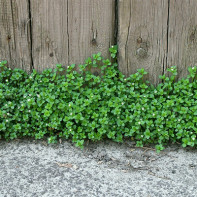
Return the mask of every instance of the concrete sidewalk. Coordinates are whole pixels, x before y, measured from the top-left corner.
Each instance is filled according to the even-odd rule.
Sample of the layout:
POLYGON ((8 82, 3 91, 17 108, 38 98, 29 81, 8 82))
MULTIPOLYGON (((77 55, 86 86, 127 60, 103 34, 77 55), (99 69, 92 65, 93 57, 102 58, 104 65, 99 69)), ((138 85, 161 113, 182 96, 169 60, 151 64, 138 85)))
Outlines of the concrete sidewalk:
POLYGON ((83 150, 78 149, 71 143, 66 141, 56 145, 47 145, 45 141, 26 140, 17 140, 10 142, 0 141, 0 197, 76 197, 139 197, 197 197, 197 149, 182 149, 181 147, 173 146, 169 147, 159 154, 150 148, 135 148, 131 143, 127 142, 123 144, 119 144, 107 141, 87 145, 83 150))

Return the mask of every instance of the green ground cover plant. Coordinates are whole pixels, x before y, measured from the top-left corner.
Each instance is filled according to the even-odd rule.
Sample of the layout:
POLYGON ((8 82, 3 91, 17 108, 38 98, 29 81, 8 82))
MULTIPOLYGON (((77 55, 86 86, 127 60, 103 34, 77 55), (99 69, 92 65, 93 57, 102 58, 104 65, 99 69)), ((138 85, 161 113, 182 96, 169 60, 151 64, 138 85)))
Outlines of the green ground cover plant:
POLYGON ((137 146, 141 147, 146 144, 154 144, 158 152, 164 149, 164 146, 170 142, 177 142, 181 143, 183 147, 190 146, 194 147, 197 143, 196 135, 197 133, 197 67, 190 67, 188 76, 180 80, 176 81, 177 71, 176 67, 172 67, 168 69, 169 75, 160 76, 163 82, 155 87, 143 78, 147 73, 144 69, 139 69, 136 73, 126 77, 118 70, 118 66, 116 62, 117 46, 113 46, 110 50, 111 55, 111 59, 104 59, 99 52, 86 60, 85 64, 76 66, 74 64, 65 68, 61 65, 57 65, 55 69, 48 69, 39 74, 35 69, 31 74, 27 74, 24 70, 7 68, 5 60, 0 63, 0 138, 10 140, 27 136, 40 139, 46 136, 49 143, 53 143, 57 142, 59 138, 71 139, 79 147, 83 148, 84 142, 86 140, 96 141, 107 138, 117 142, 123 142, 124 138, 129 138, 135 141, 137 146), (96 76, 90 71, 95 67, 101 74, 96 76))

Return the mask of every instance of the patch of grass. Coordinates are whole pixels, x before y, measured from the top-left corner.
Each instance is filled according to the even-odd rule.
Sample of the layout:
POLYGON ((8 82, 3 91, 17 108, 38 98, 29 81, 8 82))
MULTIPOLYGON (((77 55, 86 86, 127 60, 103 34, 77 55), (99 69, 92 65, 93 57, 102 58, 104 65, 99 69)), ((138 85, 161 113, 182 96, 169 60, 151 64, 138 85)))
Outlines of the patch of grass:
POLYGON ((189 75, 185 78, 175 82, 177 71, 176 67, 172 67, 167 70, 172 75, 168 77, 164 75, 160 77, 164 82, 155 87, 148 82, 143 80, 143 76, 148 73, 143 69, 139 69, 137 73, 130 75, 127 79, 119 70, 116 62, 117 46, 110 48, 111 55, 111 59, 104 59, 99 52, 86 60, 85 64, 78 66, 78 73, 74 64, 65 68, 58 64, 55 69, 48 69, 39 74, 35 69, 29 76, 24 70, 16 69, 12 70, 6 67, 6 62, 0 62, 0 137, 7 140, 14 139, 19 137, 28 136, 38 139, 48 136, 48 143, 55 143, 58 138, 72 139, 76 146, 83 148, 84 140, 88 139, 94 141, 106 138, 112 139, 113 141, 120 142, 126 137, 136 141, 137 146, 141 146, 154 143, 158 152, 164 149, 165 145, 170 142, 181 142, 183 147, 190 146, 196 146, 197 142, 196 136, 197 132, 197 67, 189 68, 189 75), (91 72, 92 66, 100 70, 101 76, 96 76, 91 72))

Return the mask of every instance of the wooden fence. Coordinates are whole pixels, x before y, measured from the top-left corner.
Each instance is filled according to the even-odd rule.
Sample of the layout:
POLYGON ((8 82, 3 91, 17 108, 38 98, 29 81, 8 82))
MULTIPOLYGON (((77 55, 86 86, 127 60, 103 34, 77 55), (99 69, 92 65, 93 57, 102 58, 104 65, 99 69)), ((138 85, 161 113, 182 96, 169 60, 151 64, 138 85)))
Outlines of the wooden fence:
POLYGON ((197 61, 197 0, 0 0, 0 60, 7 60, 10 67, 16 67, 24 69, 29 72, 33 69, 40 71, 46 68, 52 68, 58 63, 65 65, 83 63, 85 59, 94 53, 101 52, 105 57, 109 56, 108 49, 111 45, 118 44, 119 48, 118 60, 119 64, 119 69, 127 76, 132 73, 135 73, 137 69, 143 67, 149 72, 148 79, 156 85, 159 81, 158 76, 166 72, 167 68, 173 65, 177 66, 179 72, 179 77, 184 77, 187 73, 187 67, 195 65, 197 61))

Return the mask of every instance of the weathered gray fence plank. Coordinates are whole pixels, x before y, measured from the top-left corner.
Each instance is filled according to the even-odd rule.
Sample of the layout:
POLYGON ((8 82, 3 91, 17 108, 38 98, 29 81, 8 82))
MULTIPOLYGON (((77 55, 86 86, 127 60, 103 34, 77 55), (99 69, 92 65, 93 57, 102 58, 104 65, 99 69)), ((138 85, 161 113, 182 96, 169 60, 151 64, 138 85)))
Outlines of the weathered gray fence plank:
POLYGON ((124 74, 128 75, 136 72, 138 68, 144 67, 149 73, 148 78, 153 84, 158 84, 159 80, 158 76, 166 72, 167 67, 174 65, 178 67, 179 78, 184 77, 188 66, 194 66, 197 62, 197 16, 195 12, 197 8, 197 0, 191 0, 121 0, 118 1, 118 26, 115 26, 115 0, 42 0, 0 0, 0 60, 8 60, 9 66, 13 68, 16 67, 31 71, 31 64, 36 70, 40 71, 46 68, 52 68, 58 63, 65 65, 76 63, 83 63, 85 59, 94 53, 102 52, 104 56, 108 55, 108 48, 114 43, 115 37, 115 32, 118 28, 119 62, 119 68, 124 74))
POLYGON ((31 1, 31 5, 30 7, 31 11, 32 31, 32 53, 34 68, 39 71, 41 71, 46 68, 50 68, 54 67, 58 63, 63 63, 68 64, 68 46, 67 31, 68 33, 67 26, 68 28, 67 21, 67 1, 63 0, 41 0, 43 1, 37 0, 33 0, 35 1, 31 1))
POLYGON ((177 66, 178 70, 178 74, 179 78, 185 77, 187 74, 187 69, 189 66, 193 66, 197 64, 197 16, 196 12, 197 8, 197 1, 195 0, 170 0, 169 11, 169 22, 168 45, 168 57, 167 66, 169 67, 173 65, 177 66))
POLYGON ((168 1, 164 0, 119 0, 118 29, 119 61, 119 68, 124 74, 128 76, 128 75, 136 72, 138 68, 145 68, 149 73, 148 78, 152 83, 157 84, 159 81, 159 75, 163 73, 163 69, 166 63, 167 41, 167 30, 168 8, 168 1))
POLYGON ((0 0, 0 61, 5 60, 7 60, 10 67, 14 68, 16 67, 21 68, 29 72, 30 70, 31 63, 30 48, 30 41, 29 32, 30 28, 29 22, 29 18, 28 1, 26 0, 0 0))
POLYGON ((55 64, 60 63, 64 65, 75 63, 83 63, 85 59, 94 53, 101 51, 106 56, 109 46, 113 44, 114 36, 115 5, 115 0, 90 0, 41 0, 35 0, 31 2, 32 28, 32 51, 34 68, 40 71, 46 68, 51 68, 55 66, 55 64))

